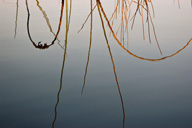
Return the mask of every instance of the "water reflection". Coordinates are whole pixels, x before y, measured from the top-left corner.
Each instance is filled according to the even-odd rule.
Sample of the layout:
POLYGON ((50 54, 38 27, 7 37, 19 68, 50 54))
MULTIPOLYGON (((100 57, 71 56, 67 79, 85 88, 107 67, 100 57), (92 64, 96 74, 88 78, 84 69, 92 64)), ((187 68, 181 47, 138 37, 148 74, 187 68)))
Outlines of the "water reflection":
POLYGON ((19 2, 18 4, 19 0, 17 0, 16 5, 16 14, 15 27, 15 31, 14 38, 16 38, 17 30, 17 24, 18 18, 18 14, 19 2))
MULTIPOLYGON (((160 53, 162 54, 157 38, 155 30, 155 27, 153 23, 151 14, 149 8, 149 6, 151 6, 154 16, 154 8, 152 2, 153 1, 144 0, 132 1, 134 0, 128 1, 122 1, 118 0, 116 1, 116 5, 113 13, 110 19, 108 19, 104 9, 100 0, 96 0, 96 4, 93 8, 93 0, 90 0, 90 13, 87 18, 83 24, 81 29, 79 30, 82 30, 84 25, 90 17, 91 18, 90 31, 90 36, 88 53, 87 60, 81 93, 82 94, 83 94, 85 87, 86 79, 90 57, 91 50, 92 44, 93 19, 93 12, 97 7, 100 18, 104 36, 112 63, 113 69, 114 74, 121 102, 122 111, 123 115, 123 128, 125 127, 125 111, 123 99, 116 71, 115 64, 112 53, 109 43, 104 22, 106 22, 109 28, 112 35, 121 48, 127 52, 129 54, 134 57, 142 60, 153 61, 159 61, 175 56, 181 52, 183 50, 191 43, 192 39, 191 37, 187 43, 187 44, 176 52, 168 56, 165 56, 161 58, 157 59, 153 59, 142 57, 139 56, 135 54, 128 49, 128 24, 130 19, 132 22, 131 29, 133 29, 134 23, 139 12, 142 20, 143 32, 143 38, 145 41, 145 35, 144 28, 145 30, 144 21, 144 11, 146 11, 147 16, 146 20, 148 28, 148 34, 149 42, 151 43, 150 25, 151 27, 152 25, 153 29, 154 37, 157 43, 160 53), (114 29, 113 25, 115 20, 118 15, 117 11, 120 7, 121 5, 121 23, 118 28, 116 33, 115 31, 114 33, 114 29), (131 6, 134 2, 137 6, 134 14, 131 19, 131 6), (125 34, 127 37, 127 47, 126 49, 125 40, 125 34), (117 38, 117 36, 120 31, 120 39, 117 38)), ((27 32, 30 40, 34 46, 35 48, 42 49, 47 49, 51 46, 54 45, 57 39, 59 43, 58 35, 59 35, 62 22, 64 7, 64 0, 62 0, 60 16, 58 28, 56 35, 53 31, 48 17, 46 13, 40 5, 38 0, 36 0, 37 5, 39 9, 42 13, 45 19, 50 31, 54 36, 54 38, 50 44, 45 43, 41 43, 41 40, 37 43, 33 40, 31 35, 30 32, 30 12, 28 4, 28 0, 26 0, 26 6, 28 15, 27 22, 27 32)), ((68 0, 66 0, 66 25, 65 42, 64 46, 60 46, 65 49, 64 50, 63 60, 62 65, 60 79, 60 86, 57 95, 57 99, 54 110, 55 112, 54 118, 52 124, 52 128, 54 128, 57 118, 57 113, 58 113, 57 109, 59 104, 60 94, 62 88, 63 82, 63 76, 65 64, 67 49, 68 35, 71 16, 72 4, 72 0, 70 0, 70 5, 68 5, 68 0), (68 6, 70 7, 68 10, 68 6)), ((15 29, 15 33, 14 37, 16 37, 17 31, 18 10, 19 6, 18 4, 19 0, 17 0, 16 5, 16 12, 15 29)))
MULTIPOLYGON (((91 8, 91 14, 90 12, 91 18, 90 31, 90 41, 88 53, 87 61, 85 71, 83 85, 82 89, 81 94, 83 94, 83 89, 84 91, 85 84, 87 73, 89 62, 90 55, 92 42, 92 36, 93 22, 93 12, 92 14, 93 10, 92 12, 93 8, 93 1, 91 0, 90 1, 91 6, 90 4, 91 8)), ((82 27, 83 29, 83 26, 82 27)))
MULTIPOLYGON (((110 29, 113 36, 120 46, 125 50, 131 55, 139 59, 143 60, 154 61, 158 61, 166 59, 174 56, 181 52, 181 51, 187 47, 192 40, 192 38, 190 39, 186 45, 175 53, 172 54, 168 56, 163 57, 159 59, 150 59, 142 57, 140 57, 130 51, 124 47, 124 26, 123 22, 124 18, 124 12, 125 14, 126 26, 125 30, 127 30, 127 35, 128 33, 128 22, 129 16, 126 20, 128 10, 124 10, 124 5, 125 4, 127 7, 127 5, 126 1, 123 1, 122 3, 122 15, 121 28, 120 41, 118 40, 117 35, 118 34, 115 34, 110 23, 110 21, 107 17, 100 1, 101 0, 96 0, 97 6, 101 21, 105 39, 108 47, 108 49, 111 59, 116 82, 121 101, 123 114, 123 128, 125 127, 125 113, 123 99, 120 88, 116 72, 115 65, 110 47, 108 39, 106 33, 104 22, 102 17, 102 13, 110 29), (126 2, 124 3, 123 5, 123 2, 126 2)), ((149 20, 150 20, 153 27, 154 34, 160 53, 162 54, 157 38, 155 30, 155 27, 153 23, 151 15, 149 10, 148 3, 151 3, 152 9, 153 7, 153 13, 154 11, 153 5, 151 1, 146 1, 146 0, 144 1, 138 1, 137 9, 136 10, 132 19, 133 20, 132 27, 133 28, 134 23, 136 15, 137 15, 138 11, 141 12, 142 20, 142 24, 143 22, 143 10, 144 8, 147 12, 148 34, 149 32, 149 41, 151 44, 150 29, 149 20), (146 6, 146 8, 143 7, 146 6)), ((91 46, 92 34, 92 10, 94 10, 92 7, 92 3, 91 6, 91 21, 90 40, 90 44, 89 48, 88 55, 87 63, 84 77, 84 81, 82 91, 82 93, 85 85, 85 82, 89 60, 91 46)), ((120 2, 121 1, 117 1, 117 4, 114 13, 112 14, 112 18, 115 13, 117 14, 117 7, 119 6, 120 2)), ((88 18, 87 18, 82 27, 80 30, 82 30, 82 29, 88 18)), ((145 40, 145 36, 144 31, 143 32, 143 37, 145 40)), ((131 5, 128 1, 129 6, 129 10, 131 5)), ((143 25, 143 30, 144 30, 144 23, 143 25)), ((133 2, 132 0, 131 3, 133 2)), ((89 15, 88 16, 89 18, 89 15)))
POLYGON ((142 57, 139 56, 135 54, 126 48, 122 45, 121 41, 119 41, 119 40, 115 34, 113 29, 108 18, 107 19, 107 15, 106 15, 101 3, 100 0, 97 0, 99 6, 97 7, 100 8, 103 15, 107 23, 109 28, 111 31, 114 38, 122 49, 123 49, 132 56, 139 59, 143 60, 152 61, 158 61, 166 59, 172 57, 176 55, 186 48, 192 40, 192 38, 188 41, 186 45, 175 53, 171 54, 172 55, 167 56, 157 59, 153 59, 142 57))
MULTIPOLYGON (((41 12, 42 12, 43 16, 44 17, 46 22, 48 26, 50 31, 54 36, 55 38, 56 35, 53 31, 50 23, 49 18, 48 18, 46 13, 40 5, 38 0, 36 0, 37 4, 38 7, 41 12)), ((60 42, 58 38, 57 37, 58 43, 60 42)))
POLYGON ((26 6, 28 15, 27 24, 27 30, 30 41, 31 41, 35 48, 42 49, 47 49, 51 46, 54 45, 55 42, 59 34, 62 22, 63 12, 64 0, 62 0, 61 8, 60 17, 58 28, 57 32, 54 38, 50 44, 44 43, 43 43, 40 41, 36 44, 33 40, 30 33, 30 29, 29 25, 30 27, 29 23, 30 19, 30 14, 28 4, 28 0, 26 0, 26 6))
POLYGON ((116 11, 120 10, 121 12, 121 17, 119 20, 121 21, 116 33, 116 37, 120 30, 120 41, 123 46, 125 46, 124 39, 125 41, 125 34, 127 37, 127 47, 128 49, 129 34, 128 30, 129 24, 129 20, 132 21, 131 30, 133 29, 136 18, 136 17, 138 14, 139 13, 141 17, 142 21, 143 34, 143 38, 145 41, 145 34, 144 11, 146 11, 146 20, 148 31, 148 36, 150 44, 151 42, 151 37, 150 26, 152 26, 152 28, 157 45, 161 54, 163 54, 162 53, 157 37, 155 30, 155 27, 152 18, 151 14, 150 7, 152 8, 153 17, 155 17, 155 14, 153 5, 152 1, 145 0, 141 0, 135 1, 131 0, 123 1, 117 0, 115 4, 115 8, 113 13, 110 19, 108 20, 111 21, 112 19, 112 28, 115 20, 118 16, 118 12, 116 11), (136 5, 136 9, 132 17, 131 18, 132 7, 135 3, 136 5))
MULTIPOLYGON (((120 88, 116 72, 115 65, 111 51, 107 37, 104 25, 102 16, 101 15, 101 14, 99 7, 98 9, 100 16, 101 21, 104 34, 104 38, 105 37, 108 48, 112 63, 113 67, 113 71, 114 71, 115 78, 119 93, 121 100, 123 115, 123 128, 124 128, 125 124, 125 111, 124 106, 123 99, 120 88)), ((91 17, 90 32, 90 42, 89 46, 88 55, 86 67, 85 72, 83 85, 81 94, 83 94, 84 89, 85 85, 86 78, 87 72, 89 61, 91 49, 92 41, 92 36, 93 20, 93 13, 92 13, 96 6, 93 9, 93 2, 94 1, 90 0, 91 2, 90 1, 91 5, 91 11, 90 15, 91 17)), ((80 30, 82 29, 87 20, 87 18, 81 29, 80 30)), ((98 3, 97 6, 98 8, 98 3)))
MULTIPOLYGON (((180 4, 180 0, 177 0, 178 8, 180 9, 181 8, 180 4)), ((176 0, 174 0, 173 2, 175 5, 176 0)), ((192 0, 191 1, 191 8, 192 6, 192 0)))
MULTIPOLYGON (((180 0, 177 0, 178 5, 178 6, 180 10, 180 0)), ((174 4, 175 2, 176 0, 174 0, 174 4)))
MULTIPOLYGON (((67 50, 68 35, 70 22, 71 17, 72 1, 73 0, 70 0, 70 8, 68 12, 68 0, 66 0, 66 26, 65 41, 65 45, 63 60, 61 72, 60 82, 60 86, 59 90, 57 94, 57 101, 55 107, 55 116, 52 124, 52 128, 53 128, 55 127, 55 123, 57 118, 57 109, 59 102, 60 93, 62 88, 63 82, 63 75, 65 63, 67 50)), ((62 6, 64 6, 64 2, 62 2, 62 6)))
POLYGON ((123 116, 123 128, 124 128, 125 124, 124 126, 125 122, 125 113, 123 99, 120 88, 116 72, 115 65, 112 54, 108 39, 107 37, 105 28, 103 20, 100 9, 101 9, 99 5, 100 1, 97 1, 97 5, 99 14, 101 21, 104 35, 108 48, 108 49, 111 59, 113 67, 113 69, 115 77, 116 82, 118 89, 118 90, 120 97, 122 106, 123 116))
MULTIPOLYGON (((121 93, 120 85, 119 84, 117 75, 115 65, 113 58, 112 53, 107 36, 105 28, 103 18, 101 17, 104 17, 113 36, 119 45, 131 55, 139 59, 151 61, 158 61, 175 56, 176 55, 188 46, 192 39, 190 39, 188 43, 182 48, 175 53, 169 56, 166 56, 159 59, 150 59, 142 57, 140 57, 131 52, 126 48, 125 49, 124 38, 124 30, 126 30, 128 37, 128 21, 130 17, 130 9, 129 11, 131 4, 135 2, 134 1, 122 3, 122 8, 127 7, 126 10, 122 9, 122 14, 126 14, 122 16, 122 21, 116 33, 113 30, 113 23, 115 18, 115 14, 117 17, 117 9, 120 5, 120 1, 117 2, 115 10, 113 14, 112 13, 112 18, 108 19, 103 8, 101 3, 100 0, 96 0, 97 6, 93 6, 93 1, 91 0, 91 9, 90 14, 82 26, 81 30, 87 21, 90 15, 91 19, 90 30, 90 40, 88 54, 87 60, 84 77, 83 85, 81 93, 83 94, 83 89, 84 91, 89 62, 92 43, 92 39, 93 19, 93 10, 97 7, 99 14, 103 30, 104 38, 105 38, 108 49, 110 56, 113 68, 113 70, 117 86, 121 102, 122 109, 123 115, 123 128, 125 127, 125 112, 122 94, 121 93), (121 28, 120 41, 117 37, 117 34, 119 30, 120 27, 121 28), (110 23, 110 19, 113 19, 112 26, 110 23), (128 11, 129 13, 128 18, 127 15, 128 11), (124 26, 124 19, 126 23, 124 26)), ((36 44, 31 37, 30 32, 29 24, 30 14, 28 6, 27 0, 26 1, 26 5, 28 14, 27 27, 29 39, 30 39, 35 48, 44 49, 46 49, 53 45, 59 34, 62 21, 63 12, 64 4, 64 0, 62 0, 61 12, 59 25, 58 28, 57 34, 55 34, 52 30, 49 20, 45 12, 39 4, 39 0, 36 0, 37 4, 37 5, 44 16, 47 24, 50 30, 50 32, 52 32, 55 37, 51 44, 47 45, 47 43, 41 44, 41 40, 36 46, 36 44)), ((67 45, 69 26, 70 22, 71 12, 72 1, 70 1, 70 9, 68 12, 68 1, 66 1, 66 28, 65 43, 63 61, 61 72, 60 83, 60 87, 57 94, 57 101, 55 105, 55 114, 54 119, 52 124, 52 128, 54 128, 57 117, 57 108, 59 104, 59 98, 63 83, 63 76, 64 68, 66 57, 67 49, 67 45)), ((143 10, 146 10, 147 14, 148 31, 149 37, 149 42, 151 42, 149 23, 151 22, 153 29, 155 38, 160 51, 160 53, 162 53, 156 36, 155 29, 149 9, 148 5, 149 6, 147 1, 138 1, 136 10, 132 18, 132 29, 134 24, 136 16, 138 12, 141 14, 143 27, 143 39, 145 39, 143 14, 143 10)), ((152 7, 153 7, 151 0, 150 2, 152 7)))

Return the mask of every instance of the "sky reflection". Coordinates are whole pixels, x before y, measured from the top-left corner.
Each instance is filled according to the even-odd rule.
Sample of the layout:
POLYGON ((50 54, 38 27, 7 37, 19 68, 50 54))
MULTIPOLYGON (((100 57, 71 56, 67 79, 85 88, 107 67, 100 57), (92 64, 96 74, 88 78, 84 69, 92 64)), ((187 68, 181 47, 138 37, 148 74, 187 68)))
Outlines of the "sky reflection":
POLYGON ((0 41, 0 107, 1 105, 0 127, 6 128, 15 127, 35 127, 40 128, 55 127, 67 127, 74 128, 78 127, 89 128, 104 128, 108 127, 113 128, 121 127, 125 128, 129 127, 134 128, 146 127, 165 128, 187 128, 192 126, 191 120, 192 104, 191 100, 192 94, 191 77, 192 73, 191 62, 192 64, 191 53, 192 31, 190 26, 192 21, 191 12, 191 5, 192 1, 188 0, 184 1, 156 1, 158 0, 150 1, 141 0, 140 2, 131 0, 118 3, 118 1, 113 2, 96 0, 84 1, 67 0, 57 1, 49 0, 45 2, 41 0, 32 1, 28 0, 2 0, 0 3, 0 24, 1 28, 0 41))

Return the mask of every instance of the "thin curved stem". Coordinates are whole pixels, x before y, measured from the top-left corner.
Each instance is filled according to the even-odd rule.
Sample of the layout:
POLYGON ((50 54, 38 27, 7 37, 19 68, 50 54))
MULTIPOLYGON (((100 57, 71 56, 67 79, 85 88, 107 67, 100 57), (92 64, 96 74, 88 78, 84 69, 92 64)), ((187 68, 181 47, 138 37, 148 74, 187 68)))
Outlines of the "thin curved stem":
POLYGON ((152 59, 141 57, 133 53, 129 50, 124 47, 117 38, 112 28, 106 15, 104 11, 100 1, 98 0, 97 0, 100 7, 101 11, 102 12, 105 19, 107 23, 110 30, 111 31, 114 38, 117 42, 121 48, 122 48, 129 54, 134 57, 142 60, 153 61, 160 61, 174 56, 178 54, 188 46, 192 40, 192 38, 190 39, 184 47, 180 49, 176 52, 168 56, 163 57, 158 59, 152 59))
POLYGON ((117 76, 116 72, 115 65, 112 54, 110 47, 109 42, 107 38, 107 37, 104 24, 100 9, 99 2, 99 0, 97 0, 97 4, 98 10, 100 17, 101 21, 104 34, 104 35, 108 48, 111 59, 112 65, 113 65, 113 69, 115 77, 116 82, 118 89, 119 95, 121 100, 123 115, 123 128, 125 127, 125 111, 124 107, 123 98, 121 92, 120 87, 117 76))
MULTIPOLYGON (((84 90, 85 84, 87 73, 89 62, 90 55, 92 43, 92 36, 93 22, 93 15, 92 11, 91 12, 91 18, 90 31, 90 41, 88 53, 87 64, 86 65, 84 77, 83 85, 81 93, 82 95, 84 90)), ((93 8, 92 5, 92 0, 89 1, 91 1, 91 11, 92 9, 93 8)))
POLYGON ((35 43, 32 38, 30 32, 29 22, 30 20, 30 14, 28 4, 28 0, 26 0, 26 6, 28 15, 27 22, 27 30, 30 41, 31 41, 35 48, 42 49, 47 49, 51 46, 53 45, 57 38, 59 34, 62 22, 63 12, 64 4, 64 0, 62 0, 61 10, 59 23, 57 32, 54 38, 50 44, 49 45, 46 43, 42 44, 40 40, 37 45, 36 43, 35 43))

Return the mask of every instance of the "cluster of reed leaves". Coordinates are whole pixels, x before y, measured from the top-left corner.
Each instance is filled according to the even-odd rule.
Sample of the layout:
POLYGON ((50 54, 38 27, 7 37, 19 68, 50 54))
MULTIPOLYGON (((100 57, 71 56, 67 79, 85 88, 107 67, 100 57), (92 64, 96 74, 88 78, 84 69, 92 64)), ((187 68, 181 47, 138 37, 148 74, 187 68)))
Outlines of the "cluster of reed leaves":
MULTIPOLYGON (((112 33, 112 35, 121 48, 123 49, 129 54, 134 57, 142 60, 153 61, 157 61, 164 60, 164 59, 172 57, 176 55, 181 52, 181 51, 187 47, 192 40, 192 38, 190 39, 184 47, 180 49, 176 52, 170 55, 166 56, 163 57, 158 59, 159 58, 155 59, 147 58, 139 56, 130 51, 129 49, 124 46, 122 42, 118 39, 117 35, 114 31, 113 29, 113 25, 110 21, 107 16, 100 0, 96 0, 97 4, 98 4, 98 8, 100 8, 101 12, 101 16, 102 14, 109 28, 111 33, 112 33)), ((137 5, 137 8, 134 14, 133 19, 139 11, 140 14, 140 6, 143 7, 143 6, 138 3, 140 5, 137 5)), ((149 8, 149 2, 151 5, 153 9, 153 3, 152 5, 151 1, 146 2, 148 0, 145 0, 145 1, 147 5, 144 5, 148 7, 144 9, 146 10, 146 9, 150 9, 149 8)), ((147 11, 148 17, 148 23, 150 18, 152 21, 152 18, 149 10, 147 11)), ((118 1, 121 1, 119 0, 117 1, 117 5, 118 5, 119 7, 120 3, 118 3, 118 1)), ((116 8, 114 12, 116 12, 117 9, 116 8)), ((113 18, 113 15, 116 13, 113 13, 112 16, 113 18)), ((155 34, 155 31, 153 28, 154 32, 155 34)), ((124 1, 126 0, 121 0, 123 1, 124 1)), ((153 24, 152 24, 153 26, 155 25, 153 24)), ((137 0, 140 1, 142 0, 137 0)), ((133 22, 134 24, 134 21, 133 22)))
POLYGON ((127 43, 127 47, 128 49, 129 35, 129 22, 131 22, 131 30, 133 29, 134 25, 137 16, 138 14, 141 18, 142 22, 143 36, 144 41, 145 39, 145 22, 146 20, 148 31, 148 36, 150 44, 151 42, 151 30, 150 26, 152 26, 153 33, 160 52, 162 55, 162 52, 159 45, 155 30, 155 27, 153 22, 152 17, 155 17, 155 13, 152 1, 150 0, 115 0, 115 8, 113 13, 110 19, 109 20, 111 23, 112 28, 113 26, 113 25, 118 16, 118 13, 121 13, 121 21, 116 32, 116 37, 119 32, 120 34, 120 41, 123 46, 125 46, 125 39, 124 37, 126 36, 127 43), (133 12, 131 11, 134 10, 133 12), (135 7, 136 5, 136 9, 135 7), (152 15, 151 13, 152 11, 152 15))
MULTIPOLYGON (((152 30, 158 47, 161 54, 163 54, 162 53, 157 37, 155 29, 155 26, 153 22, 153 18, 155 17, 155 10, 153 5, 152 0, 114 0, 115 4, 115 8, 110 19, 109 20, 111 24, 112 28, 113 26, 115 21, 120 19, 117 18, 120 12, 121 15, 120 20, 121 21, 116 31, 116 35, 117 37, 119 32, 120 34, 120 41, 123 46, 125 46, 125 38, 126 36, 127 44, 126 42, 127 46, 128 49, 129 35, 129 22, 131 22, 131 27, 130 29, 132 30, 134 26, 135 20, 138 14, 141 17, 143 33, 143 38, 145 41, 145 22, 146 22, 148 30, 148 36, 150 44, 151 42, 151 30, 150 26, 152 26, 152 30)), ((179 8, 180 8, 180 0, 177 0, 179 8)), ((192 0, 191 1, 191 8, 192 6, 192 0)), ((174 0, 174 4, 175 2, 175 0, 174 0)))

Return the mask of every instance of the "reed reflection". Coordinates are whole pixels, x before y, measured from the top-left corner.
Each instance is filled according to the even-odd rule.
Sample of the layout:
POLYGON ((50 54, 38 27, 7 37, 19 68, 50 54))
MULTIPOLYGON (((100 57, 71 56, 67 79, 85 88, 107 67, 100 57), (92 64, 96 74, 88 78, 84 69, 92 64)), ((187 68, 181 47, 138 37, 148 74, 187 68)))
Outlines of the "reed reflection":
POLYGON ((160 46, 158 42, 157 36, 155 31, 155 27, 153 22, 151 14, 151 11, 150 6, 152 9, 153 17, 155 17, 155 14, 153 5, 152 1, 146 0, 138 0, 136 1, 132 0, 128 0, 124 1, 116 0, 115 3, 115 9, 109 21, 112 21, 112 27, 113 27, 115 20, 118 16, 118 10, 121 11, 121 17, 119 20, 121 21, 119 26, 116 32, 116 37, 118 34, 120 30, 120 41, 123 46, 125 46, 125 34, 127 38, 127 47, 128 49, 129 35, 129 31, 128 33, 129 25, 129 20, 132 21, 131 30, 133 29, 136 18, 137 15, 140 14, 142 20, 143 38, 145 41, 145 31, 144 14, 144 10, 146 13, 146 20, 148 31, 148 36, 150 44, 151 42, 151 37, 150 26, 152 26, 152 28, 157 45, 161 54, 162 54, 162 52, 160 46), (136 8, 135 12, 134 12, 132 17, 131 18, 132 9, 134 6, 135 3, 136 8))
POLYGON ((99 14, 101 21, 104 34, 105 39, 108 47, 108 49, 111 59, 113 67, 113 69, 115 77, 116 82, 118 89, 118 90, 120 97, 122 106, 123 116, 123 128, 125 127, 125 113, 123 99, 121 92, 120 87, 117 76, 116 72, 115 65, 112 54, 109 43, 106 33, 104 24, 100 9, 102 8, 99 7, 99 3, 97 0, 97 5, 99 14))
POLYGON ((16 5, 16 14, 15 27, 15 31, 14 38, 16 38, 17 31, 17 27, 18 17, 18 12, 19 4, 19 0, 17 0, 16 5))
POLYGON ((36 44, 33 40, 30 33, 29 20, 30 22, 30 13, 28 5, 28 0, 26 0, 26 6, 28 15, 27 22, 27 28, 28 36, 30 40, 34 46, 35 48, 42 49, 47 49, 51 46, 54 45, 55 42, 59 34, 61 25, 62 23, 63 12, 64 4, 64 0, 62 0, 61 8, 60 17, 58 28, 57 32, 54 38, 50 44, 44 43, 43 43, 40 41, 36 44))
POLYGON ((87 73, 89 62, 90 55, 92 42, 92 36, 93 22, 93 12, 92 14, 93 10, 92 12, 93 8, 93 0, 90 0, 91 12, 91 18, 90 31, 90 41, 88 53, 87 64, 86 65, 84 77, 83 85, 81 93, 82 95, 84 90, 85 84, 87 73))
MULTIPOLYGON (((71 17, 72 1, 73 0, 70 0, 70 8, 68 12, 68 0, 66 0, 66 29, 65 38, 65 42, 64 53, 62 66, 61 73, 60 81, 60 85, 57 95, 57 100, 55 106, 55 110, 54 108, 55 114, 54 119, 52 124, 52 128, 56 127, 55 126, 55 124, 57 117, 57 108, 59 103, 61 88, 62 90, 63 80, 63 75, 65 64, 66 57, 67 51, 67 49, 68 36, 70 21, 71 17)), ((64 5, 64 2, 63 3, 64 5)))
MULTIPOLYGON (((180 4, 180 0, 177 0, 178 8, 180 9, 181 8, 180 4)), ((176 0, 174 0, 173 2, 175 5, 176 0)), ((191 1, 191 8, 192 6, 192 0, 191 1)))
MULTIPOLYGON (((181 1, 177 0, 178 5, 178 6, 180 10, 180 2, 181 1)), ((175 2, 176 0, 174 0, 174 4, 175 2)))
MULTIPOLYGON (((88 54, 83 83, 81 94, 83 94, 85 86, 88 68, 90 57, 92 42, 93 20, 93 12, 96 7, 97 7, 100 18, 104 36, 112 63, 113 69, 114 74, 121 102, 121 104, 123 115, 123 128, 125 127, 125 111, 123 99, 117 75, 115 66, 115 62, 114 62, 111 49, 109 43, 104 22, 106 22, 114 39, 115 39, 119 46, 129 54, 134 57, 138 59, 150 61, 160 61, 177 55, 178 54, 188 46, 192 40, 192 38, 190 39, 184 47, 180 49, 176 52, 168 56, 165 56, 161 58, 153 59, 138 56, 129 50, 128 49, 128 41, 127 44, 127 48, 124 47, 126 47, 125 42, 125 34, 127 37, 127 42, 129 38, 128 35, 128 24, 130 19, 132 22, 131 28, 132 30, 136 19, 136 15, 140 14, 142 22, 143 34, 143 38, 145 41, 145 33, 144 28, 145 30, 144 21, 144 11, 146 11, 146 15, 147 15, 146 19, 148 30, 149 42, 151 43, 150 25, 152 28, 157 45, 161 54, 162 54, 157 38, 154 24, 152 20, 152 15, 154 16, 155 15, 152 1, 148 0, 141 0, 135 1, 131 0, 123 1, 117 0, 115 5, 116 5, 114 10, 110 19, 108 19, 104 9, 100 0, 96 0, 96 4, 93 8, 93 0, 90 0, 90 5, 91 9, 90 13, 80 29, 81 30, 86 22, 91 16, 90 33, 90 40, 89 45, 88 54), (121 22, 116 32, 114 30, 114 22, 118 15, 117 11, 121 8, 121 22), (136 9, 131 19, 131 8, 132 4, 136 4, 136 9), (117 36, 120 31, 120 41, 117 36), (150 13, 150 6, 152 9, 153 14, 150 13)), ((56 35, 53 31, 50 23, 46 13, 40 5, 38 0, 36 0, 37 4, 37 5, 42 13, 51 32, 54 36, 54 37, 53 41, 49 44, 46 43, 42 44, 40 40, 37 45, 33 40, 30 34, 30 26, 29 28, 30 14, 28 4, 28 0, 26 0, 26 6, 28 14, 27 25, 27 30, 29 38, 32 43, 35 47, 36 48, 42 49, 46 49, 53 45, 56 40, 57 40, 58 34, 59 34, 62 21, 64 5, 64 0, 62 0, 61 10, 60 14, 60 18, 57 32, 56 35)), ((63 80, 63 76, 65 64, 67 49, 67 45, 69 28, 71 16, 72 0, 70 0, 70 9, 68 9, 68 0, 66 0, 66 31, 65 36, 64 53, 61 71, 60 82, 60 86, 57 95, 57 100, 55 106, 55 110, 54 108, 55 114, 54 119, 52 123, 52 128, 56 127, 55 126, 55 123, 57 119, 57 108, 59 104, 60 95, 61 89, 62 91, 63 80)), ((18 6, 17 8, 16 13, 16 22, 17 20, 18 10, 18 6)), ((15 30, 15 36, 16 34, 16 29, 15 30)), ((17 1, 17 6, 18 4, 18 0, 17 1)), ((17 28, 17 25, 14 27, 17 28)))
MULTIPOLYGON (((125 111, 124 107, 123 98, 121 92, 120 87, 117 76, 116 72, 115 65, 112 54, 111 50, 107 36, 103 20, 100 9, 98 2, 96 1, 97 2, 97 6, 98 10, 102 25, 104 37, 105 37, 106 43, 108 47, 108 49, 110 56, 113 67, 113 69, 115 77, 116 82, 118 89, 119 94, 120 96, 122 108, 123 114, 123 128, 125 127, 125 111)), ((90 0, 91 6, 91 12, 90 14, 91 18, 90 33, 90 41, 88 55, 86 67, 85 72, 83 85, 81 94, 83 94, 84 89, 85 85, 86 78, 87 72, 89 61, 90 54, 92 41, 92 36, 93 20, 93 13, 92 13, 95 8, 95 6, 93 9, 93 2, 94 1, 90 0)), ((87 18, 80 30, 81 31, 84 25, 87 21, 88 18, 87 18)))
POLYGON ((166 56, 163 57, 158 59, 157 57, 157 59, 153 59, 142 57, 139 56, 135 54, 123 46, 120 40, 119 40, 114 32, 114 31, 110 23, 109 19, 108 19, 103 7, 102 6, 101 2, 99 1, 101 0, 97 0, 99 7, 101 10, 102 14, 104 17, 113 36, 116 41, 123 50, 124 50, 129 54, 134 57, 142 60, 153 61, 160 61, 174 56, 178 54, 187 47, 192 40, 192 38, 190 39, 189 40, 186 45, 182 48, 180 49, 176 52, 170 55, 166 56))
MULTIPOLYGON (((50 23, 49 18, 48 18, 46 13, 40 5, 39 1, 37 0, 36 0, 37 6, 42 13, 44 18, 45 18, 45 20, 48 26, 50 31, 54 36, 55 38, 56 35, 53 31, 50 23)), ((60 41, 57 37, 58 44, 60 41)))
MULTIPOLYGON (((121 92, 120 87, 117 76, 116 72, 115 65, 110 47, 107 36, 104 23, 102 16, 104 16, 105 19, 109 27, 114 38, 121 47, 131 55, 136 58, 143 60, 152 61, 157 61, 164 60, 164 59, 172 57, 178 54, 187 47, 192 40, 192 38, 190 39, 184 47, 180 49, 176 52, 168 56, 163 57, 159 59, 151 59, 138 56, 130 51, 124 47, 124 28, 123 21, 125 17, 126 22, 126 26, 125 30, 128 30, 128 22, 129 16, 126 20, 128 10, 124 10, 124 6, 128 8, 126 9, 130 9, 130 6, 132 2, 136 2, 135 1, 131 1, 131 3, 127 3, 125 1, 121 1, 126 3, 123 4, 122 5, 122 17, 120 26, 122 30, 121 31, 121 41, 118 40, 117 36, 118 35, 114 33, 113 28, 113 22, 111 26, 110 21, 107 17, 100 1, 101 0, 96 0, 97 6, 101 21, 105 39, 107 44, 109 53, 111 58, 112 64, 117 86, 121 101, 123 114, 123 128, 125 127, 125 113, 123 99, 121 92), (129 4, 129 7, 126 5, 129 4)), ((153 23, 151 15, 149 9, 149 5, 148 3, 150 2, 154 13, 154 10, 152 2, 153 1, 149 1, 146 0, 142 1, 138 1, 137 9, 136 10, 132 18, 133 22, 132 23, 132 29, 134 24, 135 18, 138 12, 141 14, 142 19, 143 29, 144 30, 143 14, 143 10, 144 8, 147 12, 148 31, 149 35, 149 40, 151 44, 150 30, 149 26, 149 20, 150 20, 153 27, 154 34, 160 53, 162 54, 157 38, 155 31, 155 27, 153 23), (146 8, 144 7, 145 5, 146 7, 146 8)), ((83 87, 82 88, 82 93, 85 86, 85 82, 87 71, 89 60, 91 46, 92 34, 92 11, 94 10, 92 7, 92 3, 91 6, 91 12, 90 14, 83 24, 80 30, 81 31, 83 27, 90 15, 91 15, 91 20, 90 39, 90 44, 89 48, 88 55, 87 63, 85 71, 83 87)), ((116 2, 118 3, 117 4, 114 13, 113 12, 112 17, 116 14, 117 16, 117 7, 119 6, 120 2, 120 0, 116 2)), ((145 35, 143 30, 143 38, 145 39, 145 35)), ((130 12, 129 15, 130 17, 130 12)), ((119 32, 119 29, 118 30, 119 32)), ((127 32, 128 34, 128 31, 127 32)))

